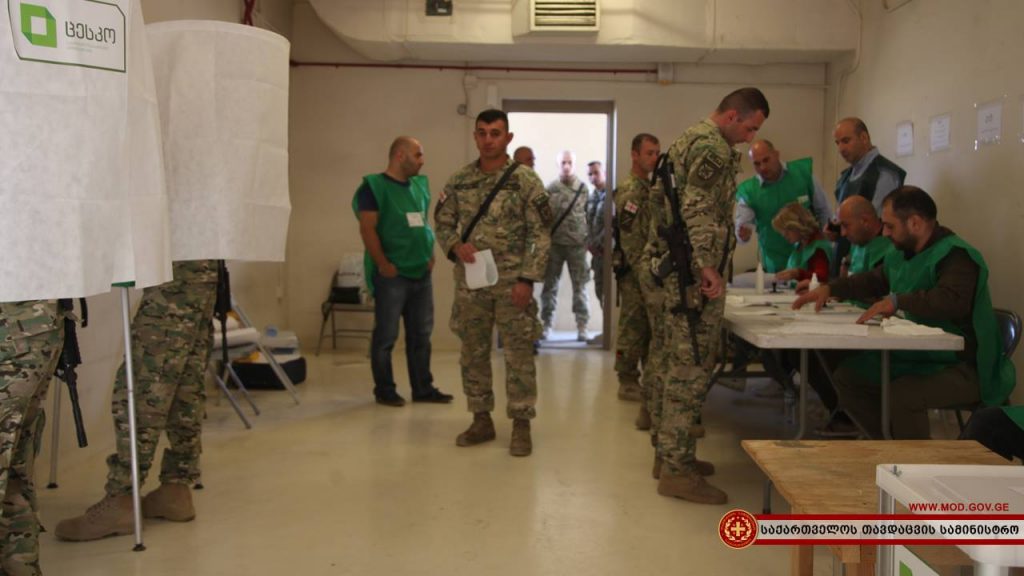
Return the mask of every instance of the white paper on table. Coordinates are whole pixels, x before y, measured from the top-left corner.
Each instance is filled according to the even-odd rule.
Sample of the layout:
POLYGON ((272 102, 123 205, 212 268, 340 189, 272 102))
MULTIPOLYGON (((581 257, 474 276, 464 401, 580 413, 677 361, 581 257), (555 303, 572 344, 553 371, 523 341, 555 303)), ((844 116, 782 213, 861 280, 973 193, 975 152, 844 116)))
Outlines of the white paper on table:
POLYGON ((496 264, 491 250, 488 249, 474 253, 474 263, 464 263, 467 286, 471 290, 492 286, 497 284, 499 276, 496 264))
POLYGON ((290 207, 288 181, 288 122, 289 42, 283 37, 267 30, 225 22, 177 20, 147 25, 161 119, 170 213, 172 255, 174 260, 219 259, 262 261, 284 261, 290 207))
MULTIPOLYGON (((141 26, 141 11, 138 0, 116 0, 94 3, 65 0, 51 0, 35 3, 8 2, 0 14, 0 156, 0 288, 0 301, 78 297, 109 292, 112 281, 140 279, 140 287, 170 278, 170 265, 155 254, 143 254, 144 247, 160 244, 160 188, 144 191, 152 201, 148 207, 137 206, 132 189, 132 162, 151 169, 161 162, 146 153, 151 150, 133 122, 145 120, 144 110, 135 108, 140 73, 149 73, 150 59, 138 51, 146 45, 137 41, 136 26, 141 26), (98 26, 103 38, 93 40, 86 51, 79 48, 80 40, 56 42, 66 34, 67 24, 84 20, 98 26), (133 267, 145 264, 145 272, 137 273, 133 267), (146 223, 134 221, 146 213, 146 223)), ((133 181, 144 186, 142 178, 133 181)))
POLYGON ((835 323, 807 321, 809 322, 796 322, 788 323, 784 326, 777 328, 776 332, 784 334, 817 335, 862 336, 867 336, 870 328, 866 325, 856 324, 841 324, 835 323))
POLYGON ((921 325, 908 320, 894 317, 890 317, 883 320, 881 324, 883 330, 886 334, 908 336, 932 336, 945 334, 945 331, 939 328, 921 325))
POLYGON ((733 311, 730 313, 739 316, 770 316, 777 315, 780 313, 775 308, 769 307, 745 307, 733 311))

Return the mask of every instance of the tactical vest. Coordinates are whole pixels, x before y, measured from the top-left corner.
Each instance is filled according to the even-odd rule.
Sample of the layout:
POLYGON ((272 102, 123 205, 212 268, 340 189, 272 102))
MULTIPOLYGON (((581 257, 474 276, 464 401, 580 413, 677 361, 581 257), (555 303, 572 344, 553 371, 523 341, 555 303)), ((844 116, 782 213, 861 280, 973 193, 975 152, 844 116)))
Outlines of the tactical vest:
POLYGON ((792 250, 792 245, 772 227, 772 218, 787 204, 797 202, 813 213, 814 185, 812 175, 812 158, 802 158, 787 162, 786 169, 779 180, 769 184, 763 184, 756 176, 741 183, 737 190, 737 200, 741 200, 754 211, 760 254, 765 271, 771 273, 782 271, 792 250))
MULTIPOLYGON (((422 278, 427 272, 429 261, 433 253, 434 233, 429 225, 428 214, 430 196, 427 178, 421 175, 411 177, 407 185, 395 181, 381 173, 365 176, 364 181, 370 188, 378 205, 378 219, 376 230, 384 252, 390 262, 397 267, 399 275, 413 279, 422 278)), ((377 269, 372 257, 364 251, 364 267, 367 285, 371 293, 373 292, 372 278, 377 269)), ((358 196, 353 199, 352 206, 358 219, 358 196)))
MULTIPOLYGON (((951 234, 940 240, 924 251, 907 260, 901 251, 893 250, 885 258, 883 264, 892 292, 898 294, 932 289, 938 283, 937 267, 953 248, 963 248, 979 268, 972 315, 972 324, 977 341, 976 364, 981 400, 986 405, 999 406, 1005 403, 1016 382, 1015 368, 1011 361, 1003 355, 1001 336, 995 319, 988 287, 989 271, 980 253, 956 235, 951 234)), ((892 351, 890 355, 891 378, 915 374, 924 375, 933 374, 961 362, 954 351, 892 351)), ((880 378, 880 353, 871 352, 849 359, 863 377, 876 381, 880 378)), ((921 318, 911 314, 905 314, 908 319, 923 325, 941 328, 947 332, 963 336, 962 332, 952 321, 921 318)))

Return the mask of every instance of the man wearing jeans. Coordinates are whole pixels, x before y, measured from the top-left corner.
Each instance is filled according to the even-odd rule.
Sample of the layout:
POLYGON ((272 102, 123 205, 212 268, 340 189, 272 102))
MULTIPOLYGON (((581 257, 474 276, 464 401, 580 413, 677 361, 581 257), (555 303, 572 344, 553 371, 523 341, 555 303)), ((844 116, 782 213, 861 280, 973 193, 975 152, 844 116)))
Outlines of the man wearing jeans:
POLYGON ((423 148, 416 139, 402 136, 396 139, 390 147, 388 167, 386 172, 365 176, 352 204, 359 220, 360 231, 366 250, 364 259, 368 286, 375 299, 375 322, 371 346, 371 362, 376 403, 400 408, 406 402, 397 392, 392 369, 391 355, 398 335, 399 319, 404 318, 408 372, 413 402, 450 403, 454 397, 434 387, 430 367, 431 345, 430 338, 433 327, 433 303, 431 273, 434 263, 433 253, 434 235, 427 218, 430 196, 427 178, 418 174, 423 164, 423 148))

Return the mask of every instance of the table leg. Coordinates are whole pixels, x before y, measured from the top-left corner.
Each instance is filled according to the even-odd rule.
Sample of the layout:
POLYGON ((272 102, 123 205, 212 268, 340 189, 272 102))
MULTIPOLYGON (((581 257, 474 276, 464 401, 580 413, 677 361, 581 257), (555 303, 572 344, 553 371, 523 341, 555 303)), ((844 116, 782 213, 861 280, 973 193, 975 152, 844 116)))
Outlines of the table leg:
POLYGON ((807 415, 808 377, 808 349, 800 349, 800 373, 799 408, 799 424, 797 433, 795 439, 798 440, 803 439, 806 433, 807 419, 807 415))
POLYGON ((891 440, 890 417, 890 354, 888 350, 881 350, 881 405, 882 403, 881 427, 884 439, 891 440))
POLYGON ((794 576, 813 576, 813 546, 809 545, 793 546, 791 557, 791 574, 794 576))

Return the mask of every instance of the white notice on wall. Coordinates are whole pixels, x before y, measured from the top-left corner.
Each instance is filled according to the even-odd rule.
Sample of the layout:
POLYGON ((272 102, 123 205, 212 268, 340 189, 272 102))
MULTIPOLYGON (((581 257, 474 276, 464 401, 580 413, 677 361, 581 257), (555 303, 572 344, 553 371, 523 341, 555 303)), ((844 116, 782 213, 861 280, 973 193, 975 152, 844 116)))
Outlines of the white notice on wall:
POLYGON ((896 136, 896 155, 900 157, 913 155, 914 149, 914 138, 913 123, 908 121, 897 125, 896 136))
POLYGON ((1001 120, 1003 105, 1003 101, 999 100, 983 104, 977 106, 977 136, 975 144, 975 149, 984 144, 995 144, 999 142, 1001 138, 1001 120))
POLYGON ((930 151, 933 152, 950 149, 950 132, 951 116, 947 114, 931 117, 930 124, 930 151))

